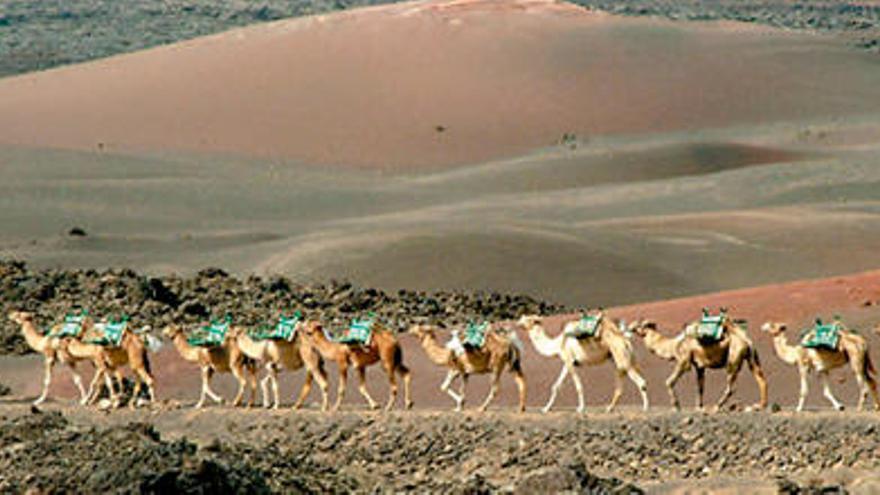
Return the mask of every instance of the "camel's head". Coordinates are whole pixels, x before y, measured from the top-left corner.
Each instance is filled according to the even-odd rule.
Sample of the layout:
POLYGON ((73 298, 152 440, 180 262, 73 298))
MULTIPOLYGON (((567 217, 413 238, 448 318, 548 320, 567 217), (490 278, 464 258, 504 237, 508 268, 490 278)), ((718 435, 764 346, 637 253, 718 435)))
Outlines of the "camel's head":
POLYGON ((165 337, 170 339, 174 339, 178 335, 183 333, 183 329, 177 325, 169 325, 162 329, 161 334, 165 337))
POLYGON ((538 315, 522 315, 517 322, 518 325, 527 329, 533 328, 535 326, 540 325, 542 321, 542 317, 538 315))
POLYGON ((435 327, 431 325, 425 324, 417 324, 411 326, 406 332, 415 336, 420 339, 427 336, 435 336, 435 327))
POLYGON ((640 319, 633 322, 629 325, 628 330, 633 333, 643 338, 646 336, 649 330, 657 331, 658 328, 657 323, 651 320, 644 319, 640 319))
POLYGON ((323 333, 323 328, 322 324, 318 321, 311 320, 313 321, 306 321, 302 322, 299 329, 304 335, 309 336, 315 336, 319 334, 323 333))
POLYGON ((783 334, 787 330, 787 326, 785 323, 773 322, 765 322, 761 328, 762 332, 766 332, 775 337, 775 336, 783 334))
POLYGON ((32 322, 34 319, 34 314, 30 312, 22 311, 11 311, 8 315, 8 319, 19 324, 22 324, 26 322, 32 322))

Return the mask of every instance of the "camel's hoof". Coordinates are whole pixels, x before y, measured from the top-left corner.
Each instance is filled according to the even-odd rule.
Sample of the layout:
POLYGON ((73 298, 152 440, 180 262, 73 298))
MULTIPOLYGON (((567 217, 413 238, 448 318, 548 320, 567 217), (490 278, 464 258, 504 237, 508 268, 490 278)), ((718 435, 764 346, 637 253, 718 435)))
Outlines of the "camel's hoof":
POLYGON ((197 403, 194 407, 194 409, 198 410, 203 408, 204 406, 204 404, 202 403, 197 403))
POLYGON ((550 408, 545 407, 541 409, 541 413, 544 414, 548 414, 550 412, 550 408))
POLYGON ((407 410, 411 410, 414 406, 414 402, 412 401, 408 401, 405 405, 405 409, 407 410))

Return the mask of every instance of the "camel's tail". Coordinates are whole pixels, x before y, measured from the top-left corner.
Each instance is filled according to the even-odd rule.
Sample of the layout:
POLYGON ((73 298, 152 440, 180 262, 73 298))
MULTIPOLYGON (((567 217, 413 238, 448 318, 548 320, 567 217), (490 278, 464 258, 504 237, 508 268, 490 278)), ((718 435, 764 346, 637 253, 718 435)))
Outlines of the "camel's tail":
POLYGON ((394 352, 394 364, 396 369, 403 375, 409 374, 410 372, 408 368, 403 361, 403 355, 401 345, 396 345, 394 352))
POLYGON ((509 348, 509 354, 508 358, 509 368, 510 372, 521 372, 521 362, 524 346, 515 333, 510 335, 511 345, 509 348))
POLYGON ((866 352, 863 367, 864 365, 864 370, 865 376, 872 380, 874 380, 876 376, 876 371, 873 365, 872 361, 868 352, 866 352))
POLYGON ((153 374, 152 375, 151 365, 149 357, 149 353, 145 350, 143 354, 143 361, 144 369, 148 375, 152 376, 153 374))

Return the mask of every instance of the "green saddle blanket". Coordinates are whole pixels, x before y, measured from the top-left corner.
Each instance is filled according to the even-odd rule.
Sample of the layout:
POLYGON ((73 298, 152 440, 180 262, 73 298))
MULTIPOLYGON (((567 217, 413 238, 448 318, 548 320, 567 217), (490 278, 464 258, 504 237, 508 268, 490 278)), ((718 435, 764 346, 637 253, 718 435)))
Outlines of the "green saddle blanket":
POLYGON ((211 324, 200 329, 187 339, 190 345, 200 347, 213 347, 221 345, 225 341, 226 335, 231 325, 231 319, 227 317, 224 321, 218 322, 214 320, 211 324))
POLYGON ((583 338, 594 337, 598 333, 599 325, 601 321, 601 316, 595 315, 585 315, 574 325, 568 325, 565 331, 566 335, 580 339, 583 338))
POLYGON ((697 328, 697 335, 698 340, 706 342, 717 342, 723 337, 724 327, 727 316, 724 314, 720 314, 716 316, 704 315, 701 319, 697 328))
POLYGON ((302 314, 298 311, 289 317, 281 316, 277 324, 272 328, 268 328, 262 331, 257 332, 252 336, 256 340, 283 340, 292 341, 295 335, 297 324, 302 320, 302 314))
POLYGON ((55 337, 78 337, 82 332, 83 326, 88 315, 88 311, 84 311, 79 314, 70 314, 66 315, 63 322, 56 330, 50 331, 50 336, 55 337))
POLYGON ((371 315, 368 318, 360 320, 353 320, 346 332, 336 341, 345 344, 368 345, 371 339, 373 328, 375 324, 375 317, 371 315))
POLYGON ((110 321, 103 325, 103 335, 97 338, 87 341, 90 343, 102 346, 111 346, 115 347, 121 344, 122 337, 128 323, 128 317, 124 317, 118 321, 110 321))
POLYGON ((480 324, 469 323, 465 330, 464 334, 463 345, 469 347, 478 349, 483 347, 484 343, 485 343, 487 331, 489 327, 489 322, 484 322, 480 324))
POLYGON ((839 322, 824 324, 818 321, 814 327, 805 331, 801 341, 801 346, 808 348, 823 348, 833 350, 837 348, 838 343, 842 326, 839 322))

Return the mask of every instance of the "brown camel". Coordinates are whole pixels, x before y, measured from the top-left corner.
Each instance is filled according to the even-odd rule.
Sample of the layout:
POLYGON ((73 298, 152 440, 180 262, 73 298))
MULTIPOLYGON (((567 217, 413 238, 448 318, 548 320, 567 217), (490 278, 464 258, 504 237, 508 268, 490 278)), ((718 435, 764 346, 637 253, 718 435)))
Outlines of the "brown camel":
MULTIPOLYGON (((743 363, 747 363, 759 389, 759 402, 748 409, 764 409, 767 405, 767 382, 761 367, 757 350, 744 329, 731 318, 724 318, 723 323, 723 335, 720 340, 713 342, 702 342, 694 336, 698 323, 687 324, 684 335, 672 338, 663 336, 658 332, 652 334, 653 348, 664 347, 664 354, 674 347, 674 360, 676 364, 672 373, 665 382, 673 407, 680 410, 680 404, 675 391, 675 386, 680 377, 693 366, 697 379, 697 407, 702 409, 705 378, 705 370, 725 368, 727 375, 726 387, 715 407, 720 410, 733 393, 735 383, 743 363), (678 341, 677 345, 668 341, 678 341)), ((643 326, 643 331, 649 330, 643 326)))
POLYGON ((359 380, 359 392, 367 401, 371 410, 379 407, 366 388, 366 367, 380 362, 388 377, 390 388, 389 398, 385 407, 386 411, 393 407, 398 391, 397 374, 402 377, 404 385, 404 407, 409 410, 413 404, 410 392, 411 372, 404 364, 402 351, 394 333, 379 323, 374 324, 369 345, 352 345, 334 342, 327 334, 322 325, 317 322, 309 322, 302 326, 303 334, 324 359, 335 362, 338 367, 339 379, 337 399, 332 409, 337 411, 344 397, 347 381, 348 366, 354 366, 359 380))
POLYGON ((191 345, 181 327, 175 325, 171 325, 162 330, 163 335, 171 340, 179 354, 184 360, 198 365, 201 371, 202 385, 200 397, 195 406, 197 409, 203 407, 206 397, 210 397, 215 403, 222 403, 223 399, 210 388, 210 381, 215 373, 232 373, 239 385, 238 391, 232 404, 237 407, 241 405, 248 381, 245 375, 245 370, 250 378, 251 392, 247 407, 254 406, 256 391, 256 367, 254 362, 243 355, 231 342, 229 338, 221 345, 212 347, 201 347, 191 345))
POLYGON ((298 324, 293 340, 277 339, 254 340, 242 328, 236 327, 231 328, 229 333, 233 347, 246 357, 265 364, 267 375, 261 381, 264 407, 278 409, 280 402, 277 378, 279 370, 284 369, 294 371, 305 368, 306 376, 299 396, 293 407, 297 410, 301 407, 311 390, 313 380, 317 381, 322 394, 322 411, 326 411, 329 403, 328 394, 329 385, 321 356, 302 335, 303 322, 298 324), (268 386, 271 381, 274 400, 270 403, 268 386))
POLYGON ((579 321, 571 321, 565 324, 562 332, 554 338, 548 337, 542 325, 542 317, 534 315, 521 317, 518 324, 526 329, 535 348, 543 356, 558 356, 563 362, 562 371, 551 389, 550 398, 542 410, 545 413, 550 411, 556 399, 558 392, 566 377, 570 374, 577 390, 579 413, 584 412, 585 408, 582 385, 575 367, 582 364, 590 366, 601 364, 612 359, 616 369, 614 393, 606 409, 609 412, 614 410, 622 394, 623 380, 624 375, 628 376, 638 389, 642 397, 643 409, 647 410, 649 406, 646 383, 635 360, 632 343, 611 319, 604 317, 600 312, 598 327, 594 337, 578 338, 570 334, 579 321))
POLYGON ((798 345, 793 346, 788 343, 785 334, 787 327, 786 323, 768 322, 762 326, 762 331, 769 333, 773 338, 774 348, 779 358, 784 362, 798 367, 800 378, 800 387, 797 411, 802 411, 808 392, 808 376, 814 369, 818 374, 822 382, 824 395, 831 403, 836 410, 843 410, 844 406, 838 401, 831 391, 829 381, 829 371, 849 363, 855 375, 860 391, 858 410, 863 410, 865 401, 870 393, 874 401, 875 409, 880 409, 877 386, 874 376, 875 372, 868 351, 868 345, 866 339, 860 335, 844 329, 840 331, 838 348, 834 350, 809 348, 798 345))
POLYGON ((526 384, 521 365, 522 344, 513 332, 508 335, 500 333, 492 326, 488 329, 485 337, 486 341, 482 348, 478 349, 462 346, 461 353, 437 343, 436 334, 437 327, 429 325, 415 325, 408 331, 417 337, 429 359, 434 363, 448 368, 447 376, 440 388, 456 401, 456 411, 461 411, 465 400, 467 380, 470 374, 492 374, 491 388, 479 410, 485 411, 496 395, 501 374, 506 367, 514 376, 519 392, 519 412, 525 411, 526 393, 526 384), (461 377, 461 387, 458 394, 449 388, 457 377, 461 377))
POLYGON ((21 326, 22 333, 28 345, 35 351, 43 355, 44 359, 44 374, 42 392, 32 404, 40 405, 47 399, 52 377, 52 371, 56 362, 64 364, 70 369, 74 383, 80 392, 81 403, 85 403, 88 399, 88 395, 82 384, 82 379, 76 368, 76 363, 84 359, 74 357, 65 349, 59 347, 55 338, 41 333, 36 326, 33 313, 21 311, 13 311, 8 314, 8 318, 21 326))
MULTIPOLYGON (((136 407, 138 398, 143 385, 147 386, 151 404, 155 404, 156 400, 155 387, 155 380, 152 375, 147 346, 144 341, 144 336, 138 335, 126 327, 122 332, 118 345, 102 345, 108 357, 108 368, 98 370, 95 382, 104 372, 115 371, 117 379, 121 382, 121 374, 118 370, 125 366, 129 366, 133 373, 135 384, 131 400, 129 404, 132 408, 136 407)), ((112 381, 107 383, 111 388, 111 396, 114 395, 112 381)))

